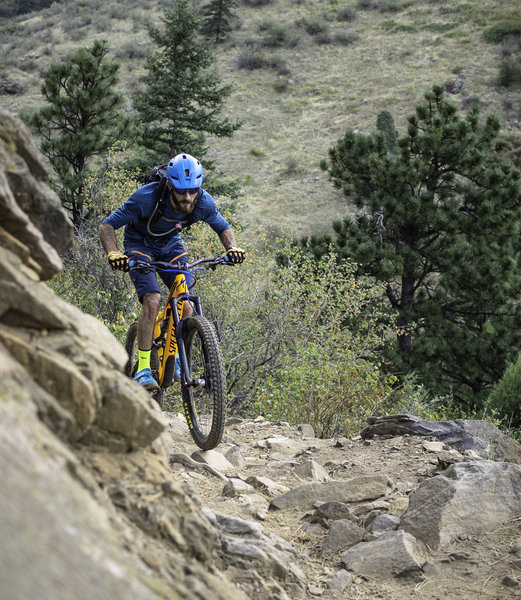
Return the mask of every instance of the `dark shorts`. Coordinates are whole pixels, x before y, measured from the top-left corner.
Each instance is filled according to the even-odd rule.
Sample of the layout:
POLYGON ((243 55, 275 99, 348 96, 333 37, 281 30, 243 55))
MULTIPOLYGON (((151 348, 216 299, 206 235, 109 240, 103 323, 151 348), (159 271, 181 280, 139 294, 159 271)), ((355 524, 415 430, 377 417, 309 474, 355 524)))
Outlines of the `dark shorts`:
MULTIPOLYGON (((181 241, 180 241, 177 254, 175 251, 167 256, 143 244, 132 243, 127 245, 125 249, 125 253, 129 258, 134 257, 140 260, 152 261, 175 262, 181 259, 188 261, 187 253, 181 241)), ((135 287, 140 302, 142 303, 144 294, 150 292, 156 292, 161 293, 161 289, 155 272, 147 273, 141 273, 134 270, 130 270, 129 276, 135 287)), ((160 272, 159 275, 166 286, 169 290, 173 283, 177 274, 174 272, 160 272)))

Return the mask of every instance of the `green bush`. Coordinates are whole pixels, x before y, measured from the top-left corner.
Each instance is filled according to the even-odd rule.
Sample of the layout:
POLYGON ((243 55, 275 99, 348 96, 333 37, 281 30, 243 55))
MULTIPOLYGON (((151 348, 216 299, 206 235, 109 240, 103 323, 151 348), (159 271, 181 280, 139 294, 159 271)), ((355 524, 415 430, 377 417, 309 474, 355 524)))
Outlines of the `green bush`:
POLYGON ((311 35, 315 35, 328 32, 329 26, 325 21, 321 20, 316 20, 306 23, 305 28, 306 32, 311 35))
POLYGON ((349 45, 355 42, 359 39, 359 34, 352 30, 340 30, 335 33, 335 42, 344 46, 349 45))
POLYGON ((240 53, 237 58, 237 67, 240 69, 253 70, 262 69, 265 65, 265 60, 263 56, 258 52, 251 50, 245 50, 240 53))
MULTIPOLYGON (((387 400, 388 386, 386 380, 370 360, 382 342, 375 325, 381 314, 381 289, 365 281, 357 280, 351 265, 338 265, 332 256, 325 257, 318 265, 292 246, 282 245, 286 266, 276 268, 275 253, 248 247, 248 260, 238 269, 227 269, 217 277, 202 280, 199 286, 207 311, 218 324, 227 372, 231 410, 247 414, 263 413, 271 418, 289 420, 293 422, 310 421, 321 434, 329 435, 332 430, 346 432, 351 425, 356 427, 387 400), (314 389, 313 410, 309 409, 309 388, 308 373, 312 374, 314 389), (349 319, 358 322, 357 334, 346 326, 349 319)), ((271 239, 268 247, 281 248, 280 243, 271 239)), ((259 233, 256 239, 263 240, 267 234, 259 233)))
POLYGON ((506 59, 501 62, 500 66, 498 84, 504 87, 513 87, 521 85, 521 61, 518 59, 513 58, 509 59, 506 59))
POLYGON ((267 47, 279 47, 283 46, 290 47, 295 47, 298 43, 298 37, 291 28, 283 24, 274 22, 270 22, 263 27, 265 31, 263 39, 263 44, 267 47))
POLYGON ((487 406, 489 410, 496 413, 498 417, 508 429, 512 428, 521 429, 521 404, 520 400, 521 386, 521 352, 516 361, 510 364, 507 368, 503 376, 495 386, 492 391, 488 399, 487 406))
POLYGON ((356 9, 352 6, 345 6, 339 10, 336 17, 338 21, 349 21, 347 22, 353 21, 356 17, 356 9))
POLYGON ((494 43, 499 43, 508 38, 515 37, 521 37, 521 20, 517 19, 512 19, 508 21, 502 21, 490 27, 484 31, 483 35, 486 41, 494 43))
MULTIPOLYGON (((112 271, 108 264, 105 253, 101 247, 98 235, 98 226, 100 221, 114 210, 136 190, 135 174, 125 172, 121 165, 127 158, 126 152, 114 147, 110 152, 106 163, 95 172, 87 183, 87 205, 92 216, 76 234, 73 247, 63 258, 64 268, 48 285, 62 298, 75 305, 83 311, 102 320, 123 343, 127 328, 135 319, 139 311, 139 304, 133 286, 126 274, 112 271)), ((123 249, 121 229, 117 234, 120 248, 123 249)))

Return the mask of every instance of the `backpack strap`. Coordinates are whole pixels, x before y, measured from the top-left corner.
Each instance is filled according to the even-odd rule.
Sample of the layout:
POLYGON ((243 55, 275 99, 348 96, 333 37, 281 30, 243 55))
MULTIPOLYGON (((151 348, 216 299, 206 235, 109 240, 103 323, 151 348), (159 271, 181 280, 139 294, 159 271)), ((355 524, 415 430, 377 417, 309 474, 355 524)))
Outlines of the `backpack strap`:
POLYGON ((162 218, 167 204, 170 198, 170 191, 167 185, 167 179, 164 175, 160 181, 157 192, 157 200, 154 210, 149 218, 146 226, 148 235, 158 238, 175 233, 173 232, 180 233, 182 229, 189 229, 195 221, 194 213, 200 196, 200 191, 197 199, 193 211, 187 215, 187 219, 182 222, 176 222, 174 226, 168 231, 161 233, 156 233, 152 232, 151 227, 162 218))

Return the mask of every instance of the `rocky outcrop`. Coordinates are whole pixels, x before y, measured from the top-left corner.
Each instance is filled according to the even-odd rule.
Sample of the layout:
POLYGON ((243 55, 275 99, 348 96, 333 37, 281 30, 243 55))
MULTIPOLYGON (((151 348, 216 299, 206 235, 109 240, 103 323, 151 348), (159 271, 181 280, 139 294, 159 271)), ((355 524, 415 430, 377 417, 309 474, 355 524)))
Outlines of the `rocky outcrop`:
POLYGON ((60 255, 72 244, 72 227, 55 194, 46 186, 46 171, 29 133, 20 121, 0 111, 0 457, 2 476, 0 480, 0 567, 1 595, 12 600, 90 598, 194 598, 194 590, 206 597, 225 599, 245 597, 217 573, 210 573, 208 544, 214 529, 188 494, 171 483, 168 462, 162 458, 160 436, 167 422, 146 391, 122 374, 127 353, 101 322, 59 299, 44 282, 61 270, 60 255), (134 483, 158 487, 162 501, 158 507, 129 492, 122 494, 130 467, 125 459, 129 450, 146 460, 145 473, 134 483), (107 474, 103 484, 92 475, 96 468, 86 468, 84 457, 114 456, 118 478, 112 485, 107 474), (140 507, 132 512, 137 527, 122 514, 119 506, 122 496, 130 508, 134 500, 140 507))
POLYGON ((35 402, 42 420, 65 441, 98 444, 120 450, 148 445, 165 427, 148 395, 121 374, 127 354, 102 323, 61 300, 43 282, 61 269, 60 255, 72 244, 72 226, 57 197, 45 183, 46 172, 40 157, 26 128, 9 114, 3 112, 0 116, 0 211, 2 218, 0 233, 0 354, 13 370, 22 368, 25 372, 18 387, 14 371, 0 385, 19 388, 32 386, 37 390, 35 402))

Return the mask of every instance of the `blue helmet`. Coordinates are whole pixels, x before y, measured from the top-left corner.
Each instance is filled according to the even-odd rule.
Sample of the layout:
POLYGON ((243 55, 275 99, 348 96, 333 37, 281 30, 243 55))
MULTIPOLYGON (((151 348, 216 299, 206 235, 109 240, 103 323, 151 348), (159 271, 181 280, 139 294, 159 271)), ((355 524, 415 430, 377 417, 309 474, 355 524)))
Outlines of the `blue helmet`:
POLYGON ((169 183, 178 189, 197 188, 201 187, 204 177, 202 165, 195 157, 185 153, 177 155, 170 160, 167 167, 166 173, 169 183))

